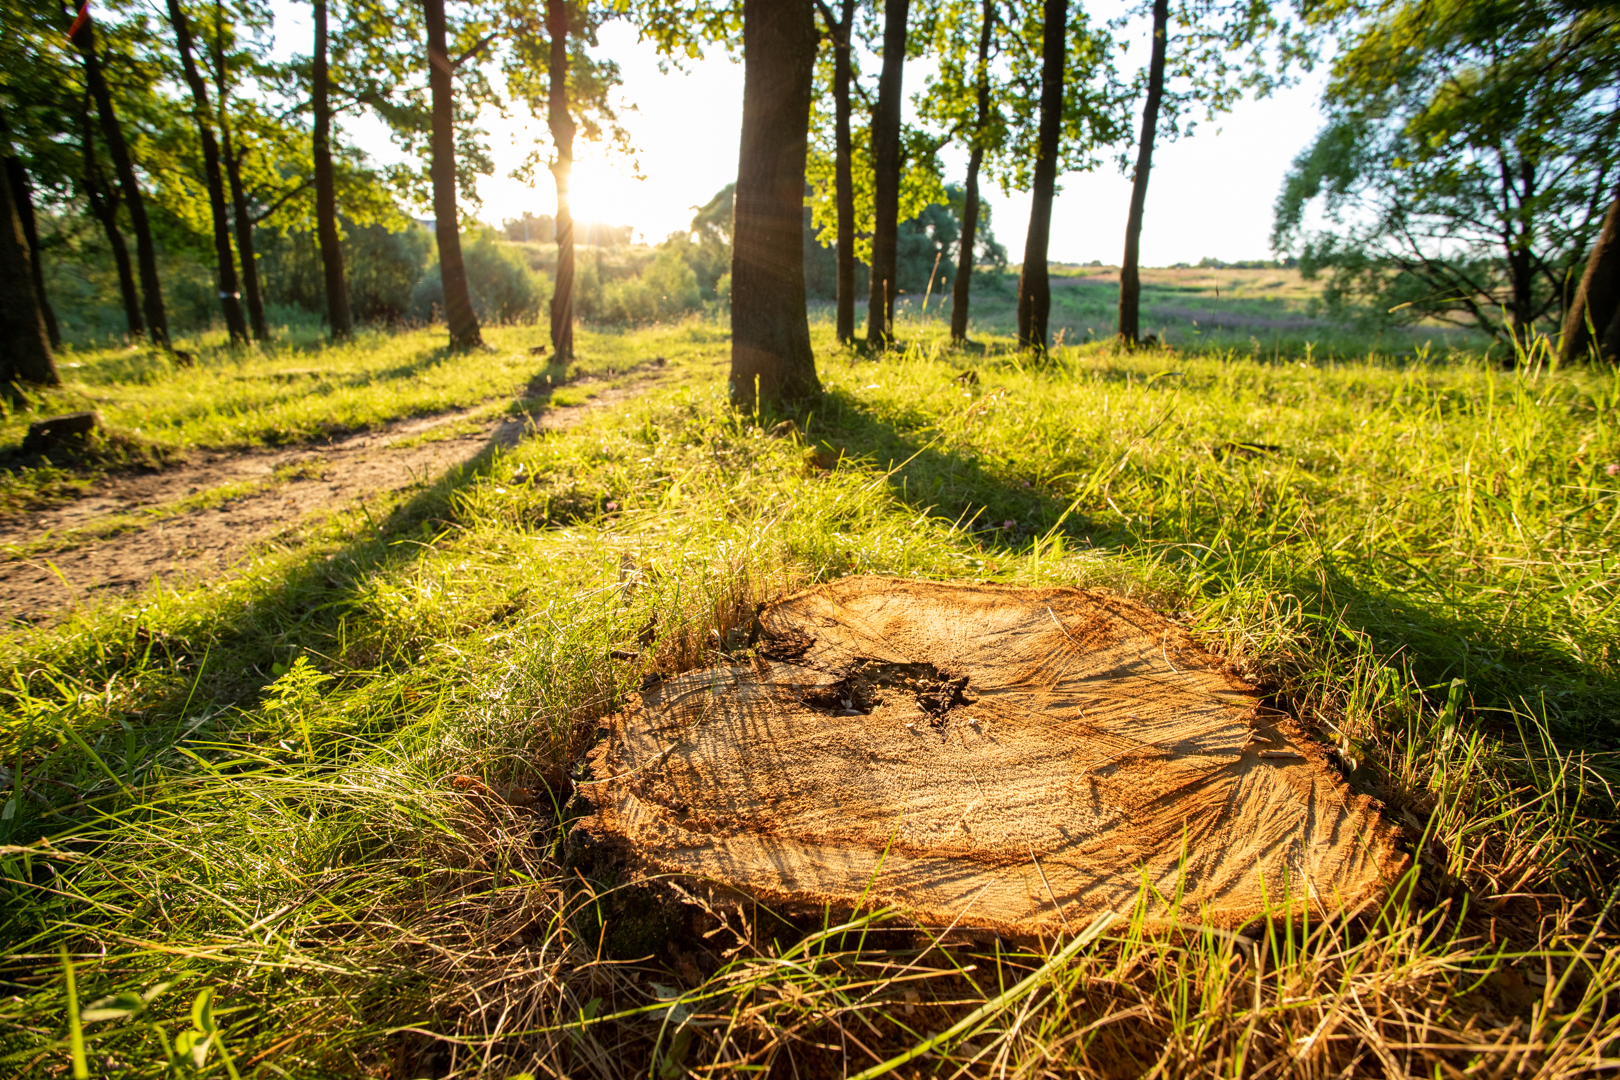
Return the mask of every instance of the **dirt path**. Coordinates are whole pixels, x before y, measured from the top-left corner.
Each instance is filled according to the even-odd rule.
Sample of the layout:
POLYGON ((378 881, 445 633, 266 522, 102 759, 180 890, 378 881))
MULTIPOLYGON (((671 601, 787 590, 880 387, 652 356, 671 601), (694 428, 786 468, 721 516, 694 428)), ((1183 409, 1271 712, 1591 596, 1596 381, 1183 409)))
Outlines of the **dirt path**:
POLYGON ((429 484, 492 445, 513 446, 528 429, 564 431, 591 414, 616 405, 644 391, 655 379, 607 389, 577 407, 552 407, 532 415, 492 418, 445 436, 443 429, 465 424, 479 409, 462 409, 402 421, 326 443, 232 454, 197 451, 188 465, 152 474, 107 477, 85 496, 63 506, 0 520, 0 554, 0 585, 0 621, 49 623, 74 605, 137 590, 156 577, 178 582, 232 570, 256 545, 312 517, 339 508, 358 497, 429 484), (129 527, 106 536, 103 530, 129 518, 129 527), (214 504, 185 508, 184 500, 204 501, 214 504), (235 496, 215 502, 210 491, 235 496))

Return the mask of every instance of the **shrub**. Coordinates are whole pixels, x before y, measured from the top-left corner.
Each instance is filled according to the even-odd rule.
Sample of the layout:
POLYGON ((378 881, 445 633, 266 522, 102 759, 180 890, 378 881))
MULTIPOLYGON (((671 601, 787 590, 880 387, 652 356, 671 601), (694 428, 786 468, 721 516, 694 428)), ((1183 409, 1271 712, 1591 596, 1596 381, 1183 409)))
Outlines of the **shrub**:
MULTIPOLYGON (((474 311, 481 323, 490 324, 534 322, 538 317, 543 304, 549 297, 552 282, 545 275, 530 268, 529 261, 523 252, 497 240, 494 230, 486 228, 470 238, 463 237, 463 258, 474 311)), ((412 294, 411 313, 413 318, 427 320, 442 317, 444 306, 443 285, 439 266, 435 263, 417 284, 412 294)))

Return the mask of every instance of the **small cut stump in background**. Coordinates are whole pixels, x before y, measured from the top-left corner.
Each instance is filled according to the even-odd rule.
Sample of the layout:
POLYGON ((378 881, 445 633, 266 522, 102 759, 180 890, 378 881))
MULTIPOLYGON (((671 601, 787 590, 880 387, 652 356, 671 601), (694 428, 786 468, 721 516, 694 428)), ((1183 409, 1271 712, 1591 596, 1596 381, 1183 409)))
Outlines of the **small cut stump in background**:
POLYGON ((1343 909, 1378 895, 1405 863, 1370 799, 1351 793, 1320 752, 1286 719, 1260 709, 1255 689, 1227 674, 1180 629, 1138 604, 1109 594, 1068 589, 953 585, 857 576, 799 593, 762 612, 756 660, 686 673, 645 691, 618 717, 591 756, 592 780, 580 786, 595 811, 578 826, 592 846, 607 844, 645 873, 690 875, 766 901, 802 908, 898 905, 919 921, 1032 934, 1079 928, 1104 909, 1128 916, 1146 879, 1163 897, 1184 896, 1179 914, 1156 902, 1150 916, 1237 926, 1265 911, 1343 909))

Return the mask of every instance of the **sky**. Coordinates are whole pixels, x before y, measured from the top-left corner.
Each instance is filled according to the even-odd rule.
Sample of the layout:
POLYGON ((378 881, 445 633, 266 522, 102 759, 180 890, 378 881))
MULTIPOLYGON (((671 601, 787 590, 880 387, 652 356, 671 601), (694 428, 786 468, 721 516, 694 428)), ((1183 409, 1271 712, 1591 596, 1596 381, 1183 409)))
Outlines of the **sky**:
MULTIPOLYGON (((577 145, 573 189, 575 218, 635 226, 640 238, 654 243, 687 226, 695 208, 736 177, 744 68, 718 51, 681 69, 661 73, 653 47, 638 42, 632 27, 619 22, 602 28, 601 51, 621 64, 624 125, 631 131, 643 179, 636 179, 629 163, 585 142, 577 145)), ((1319 102, 1325 78, 1320 67, 1300 83, 1263 100, 1244 100, 1229 114, 1198 124, 1193 136, 1156 146, 1142 234, 1142 264, 1157 267, 1212 257, 1228 261, 1269 258, 1273 204, 1293 158, 1308 145, 1321 125, 1319 102)), ((1111 162, 1091 173, 1062 176, 1053 214, 1049 258, 1059 262, 1119 262, 1131 182, 1111 162)), ((532 188, 508 176, 537 141, 547 141, 544 123, 519 111, 508 117, 485 114, 496 171, 478 181, 479 218, 495 224, 524 214, 553 214, 556 200, 548 172, 532 188)), ((1016 264, 1023 250, 1030 200, 1025 192, 1004 193, 992 186, 983 193, 992 206, 994 232, 1016 264)), ((308 52, 311 33, 305 5, 277 4, 277 53, 308 52)), ((343 133, 380 163, 401 159, 381 122, 350 118, 343 133)), ((960 181, 965 174, 966 152, 950 147, 942 155, 947 181, 960 181)), ((1143 38, 1126 55, 1126 71, 1146 53, 1145 25, 1133 21, 1123 33, 1143 38)), ((910 62, 905 77, 908 92, 923 85, 923 63, 910 62)))

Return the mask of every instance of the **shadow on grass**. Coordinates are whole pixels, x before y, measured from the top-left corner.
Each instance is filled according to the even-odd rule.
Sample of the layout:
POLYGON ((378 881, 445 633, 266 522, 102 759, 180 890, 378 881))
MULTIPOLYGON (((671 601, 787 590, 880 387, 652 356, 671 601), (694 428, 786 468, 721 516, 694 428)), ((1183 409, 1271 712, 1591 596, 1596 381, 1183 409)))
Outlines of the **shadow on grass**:
POLYGON ((934 419, 914 410, 886 419, 845 394, 828 392, 812 417, 811 441, 824 440, 887 471, 891 494, 921 513, 969 526, 986 564, 1028 553, 1036 537, 1061 535, 1066 550, 1091 549, 1183 566, 1215 593, 1234 586, 1246 575, 1263 572, 1269 593, 1295 596, 1327 635, 1342 628, 1366 634, 1387 658, 1402 663, 1442 703, 1453 678, 1465 679, 1479 721, 1495 725, 1508 710, 1544 712, 1562 748, 1613 749, 1620 734, 1620 679, 1574 654, 1541 626, 1509 620, 1509 613, 1493 608, 1489 622, 1484 611, 1418 602, 1399 586, 1381 584, 1311 547, 1309 558, 1279 558, 1272 539, 1234 537, 1232 520, 1209 517, 1191 535, 1158 535, 1152 526, 1139 530, 1110 510, 1084 506, 1066 514, 1074 497, 1040 487, 1035 476, 1022 476, 1017 461, 948 447, 925 435, 934 419))
MULTIPOLYGON (((43 798, 17 804, 0 825, 0 844, 30 843, 50 835, 62 835, 80 815, 117 816, 133 797, 140 771, 165 754, 165 768, 189 769, 169 751, 234 741, 229 717, 256 708, 280 670, 306 651, 334 662, 340 676, 363 676, 364 668, 412 662, 408 654, 384 645, 371 654, 342 654, 355 617, 363 612, 371 582, 384 573, 395 574, 426 557, 435 536, 457 525, 454 496, 486 473, 498 453, 511 447, 510 424, 497 429, 477 452, 395 506, 385 517, 371 518, 335 550, 319 544, 301 558, 280 564, 275 578, 249 596, 199 608, 169 610, 161 597, 119 619, 96 616, 69 631, 63 646, 16 685, 0 688, 0 715, 26 699, 46 707, 65 684, 110 686, 133 679, 164 686, 138 710, 122 710, 118 726, 92 723, 64 738, 53 725, 0 732, 10 749, 7 762, 29 760, 27 774, 43 798)), ((552 389, 562 386, 562 366, 554 365, 538 373, 510 408, 514 415, 532 417, 548 404, 552 389)), ((386 731, 370 728, 344 734, 372 739, 386 731)), ((74 724, 71 707, 57 703, 66 724, 74 724)))

